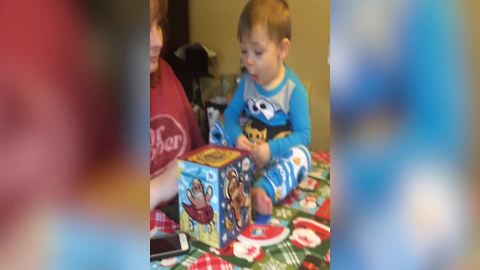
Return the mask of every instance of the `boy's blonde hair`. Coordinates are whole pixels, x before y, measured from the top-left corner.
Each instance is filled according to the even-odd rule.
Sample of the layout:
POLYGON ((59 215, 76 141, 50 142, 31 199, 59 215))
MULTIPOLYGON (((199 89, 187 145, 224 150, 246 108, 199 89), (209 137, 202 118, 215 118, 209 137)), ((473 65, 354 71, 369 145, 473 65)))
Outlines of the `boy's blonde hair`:
POLYGON ((284 38, 291 39, 291 23, 289 7, 285 0, 250 0, 244 8, 240 16, 237 31, 237 37, 240 43, 245 36, 249 36, 253 28, 258 25, 262 25, 266 27, 269 37, 273 40, 279 42, 284 38))

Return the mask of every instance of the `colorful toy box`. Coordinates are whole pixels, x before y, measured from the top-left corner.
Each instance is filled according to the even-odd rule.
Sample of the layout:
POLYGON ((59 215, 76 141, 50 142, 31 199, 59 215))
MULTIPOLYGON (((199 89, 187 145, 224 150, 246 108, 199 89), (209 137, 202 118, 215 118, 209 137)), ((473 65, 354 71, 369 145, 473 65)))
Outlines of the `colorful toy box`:
POLYGON ((234 239, 250 224, 251 216, 250 192, 253 178, 250 158, 247 152, 213 145, 207 145, 180 158, 178 163, 180 171, 179 188, 178 194, 179 202, 180 230, 206 244, 216 248, 221 249, 234 239))

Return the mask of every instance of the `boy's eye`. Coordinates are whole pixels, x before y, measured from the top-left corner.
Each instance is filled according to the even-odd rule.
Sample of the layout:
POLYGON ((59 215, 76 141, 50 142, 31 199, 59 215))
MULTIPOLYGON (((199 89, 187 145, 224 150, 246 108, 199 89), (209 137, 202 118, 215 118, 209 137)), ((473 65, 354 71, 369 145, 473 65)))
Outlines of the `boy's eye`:
POLYGON ((241 52, 242 54, 246 54, 247 52, 247 50, 242 49, 241 52))
POLYGON ((260 56, 263 54, 263 51, 255 51, 255 55, 260 56))

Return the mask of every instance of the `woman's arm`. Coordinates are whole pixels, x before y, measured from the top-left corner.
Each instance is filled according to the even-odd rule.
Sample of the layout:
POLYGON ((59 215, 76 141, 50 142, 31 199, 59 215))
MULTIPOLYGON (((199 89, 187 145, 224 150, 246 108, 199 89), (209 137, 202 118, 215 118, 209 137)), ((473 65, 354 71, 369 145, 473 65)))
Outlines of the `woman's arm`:
POLYGON ((174 198, 178 191, 178 186, 177 181, 179 174, 179 172, 176 159, 168 165, 167 165, 164 171, 160 174, 153 178, 150 182, 150 210, 152 210, 158 205, 163 202, 167 202, 174 198))

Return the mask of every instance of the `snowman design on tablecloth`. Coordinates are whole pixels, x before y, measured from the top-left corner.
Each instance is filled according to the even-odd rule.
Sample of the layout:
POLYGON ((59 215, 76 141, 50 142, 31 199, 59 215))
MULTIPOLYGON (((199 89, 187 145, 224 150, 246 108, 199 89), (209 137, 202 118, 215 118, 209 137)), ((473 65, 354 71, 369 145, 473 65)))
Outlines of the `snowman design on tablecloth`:
POLYGON ((252 224, 244 230, 237 239, 238 241, 232 243, 233 252, 233 256, 244 259, 250 262, 256 261, 257 262, 262 260, 264 256, 264 252, 261 247, 277 245, 276 244, 280 243, 288 237, 290 230, 286 228, 280 226, 270 225, 252 224))
POLYGON ((330 228, 326 225, 316 221, 307 218, 299 217, 293 221, 294 227, 295 228, 289 238, 292 244, 300 248, 314 248, 320 245, 322 241, 330 238, 330 228))
POLYGON ((255 261, 259 261, 264 257, 264 253, 260 246, 238 241, 232 244, 233 246, 233 255, 236 257, 244 259, 251 263, 255 261))
POLYGON ((302 200, 300 200, 299 204, 302 208, 307 209, 312 209, 317 207, 318 205, 317 201, 317 197, 314 195, 308 194, 310 195, 306 195, 302 200))
POLYGON ((306 179, 299 184, 299 187, 306 190, 312 191, 318 188, 319 186, 319 182, 309 177, 306 178, 306 179))

